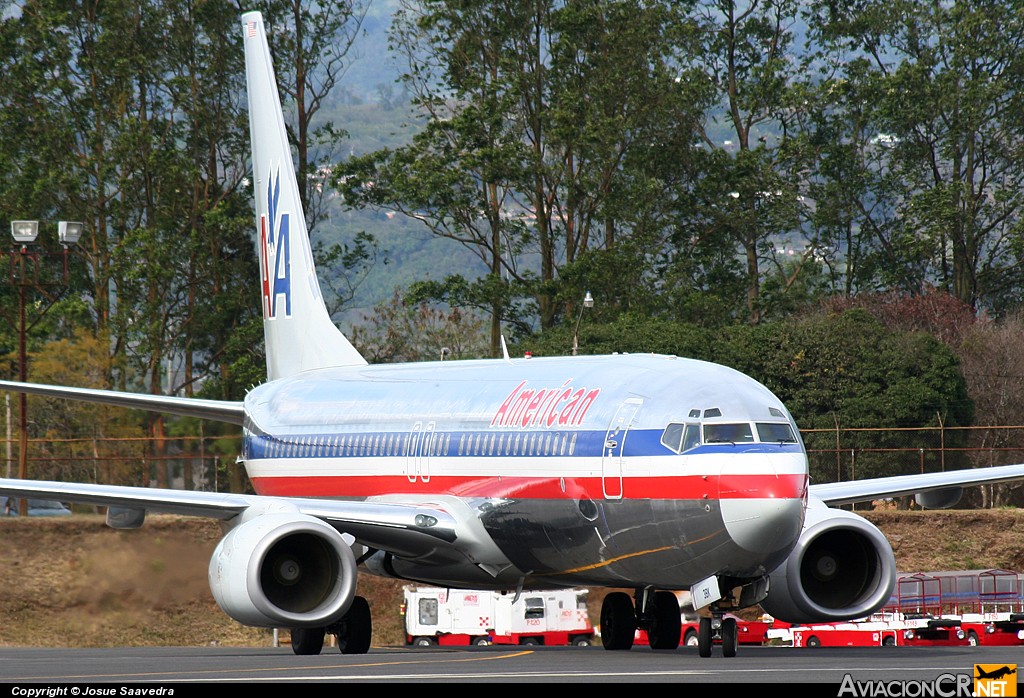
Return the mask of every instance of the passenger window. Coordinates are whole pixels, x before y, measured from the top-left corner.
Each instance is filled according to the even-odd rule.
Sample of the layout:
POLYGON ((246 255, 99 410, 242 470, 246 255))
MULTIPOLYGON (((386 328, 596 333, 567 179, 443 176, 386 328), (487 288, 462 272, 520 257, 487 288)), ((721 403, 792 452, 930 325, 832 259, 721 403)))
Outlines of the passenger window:
POLYGON ((736 423, 732 424, 704 424, 704 439, 705 443, 742 443, 753 442, 753 435, 749 423, 736 423))
POLYGON ((774 443, 797 443, 791 426, 787 423, 757 423, 756 426, 760 442, 774 443))

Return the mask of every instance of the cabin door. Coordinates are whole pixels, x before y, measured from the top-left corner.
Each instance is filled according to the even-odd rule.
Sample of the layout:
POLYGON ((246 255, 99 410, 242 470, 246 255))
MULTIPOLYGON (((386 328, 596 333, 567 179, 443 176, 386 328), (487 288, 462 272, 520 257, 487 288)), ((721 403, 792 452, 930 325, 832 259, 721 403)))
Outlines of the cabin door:
POLYGON ((623 454, 628 432, 643 402, 641 398, 632 397, 628 399, 618 408, 609 425, 604 441, 602 463, 602 483, 604 498, 609 499, 620 499, 623 495, 623 454))
POLYGON ((430 450, 433 443, 435 423, 431 421, 424 426, 422 422, 416 422, 409 435, 409 445, 406 451, 406 477, 411 482, 416 482, 418 479, 428 483, 430 477, 429 463, 430 459, 430 450))

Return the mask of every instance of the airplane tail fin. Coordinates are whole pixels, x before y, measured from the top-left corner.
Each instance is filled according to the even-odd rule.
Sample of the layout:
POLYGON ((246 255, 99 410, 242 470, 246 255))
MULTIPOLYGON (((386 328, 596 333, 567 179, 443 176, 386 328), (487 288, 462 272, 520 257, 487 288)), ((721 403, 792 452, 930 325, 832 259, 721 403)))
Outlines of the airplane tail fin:
POLYGON ((268 379, 282 378, 307 370, 332 366, 366 365, 366 361, 330 319, 319 287, 284 121, 262 15, 259 11, 242 14, 245 54, 262 298, 268 379))

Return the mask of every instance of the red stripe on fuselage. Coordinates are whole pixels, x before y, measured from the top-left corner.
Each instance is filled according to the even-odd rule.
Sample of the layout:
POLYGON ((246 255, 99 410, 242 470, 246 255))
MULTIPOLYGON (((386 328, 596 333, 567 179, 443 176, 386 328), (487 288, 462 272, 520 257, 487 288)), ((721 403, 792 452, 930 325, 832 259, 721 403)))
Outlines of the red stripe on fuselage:
MULTIPOLYGON (((306 476, 302 477, 256 477, 252 479, 255 490, 262 495, 330 498, 335 497, 369 497, 385 495, 451 495, 461 497, 485 497, 527 499, 605 499, 602 478, 514 477, 474 477, 432 476, 426 481, 400 476, 306 476)), ((662 500, 739 499, 803 499, 808 479, 802 474, 784 475, 732 475, 724 476, 638 477, 624 478, 620 488, 618 478, 613 478, 615 486, 608 491, 623 492, 625 498, 662 500)))

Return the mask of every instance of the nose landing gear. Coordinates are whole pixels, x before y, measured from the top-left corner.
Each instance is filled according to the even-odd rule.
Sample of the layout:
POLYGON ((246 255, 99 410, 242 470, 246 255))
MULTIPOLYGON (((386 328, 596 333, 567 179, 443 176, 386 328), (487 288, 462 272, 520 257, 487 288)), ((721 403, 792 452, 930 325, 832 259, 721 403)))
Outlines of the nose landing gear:
POLYGON ((699 622, 698 635, 698 654, 702 657, 711 657, 712 647, 715 639, 720 640, 724 657, 736 657, 738 645, 738 629, 736 618, 730 616, 724 617, 718 612, 712 617, 702 617, 699 622))

